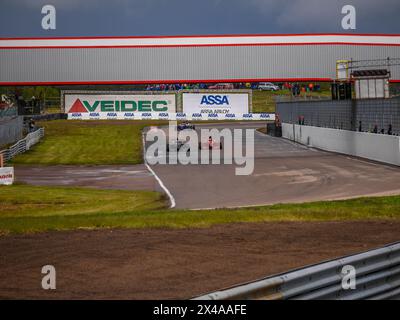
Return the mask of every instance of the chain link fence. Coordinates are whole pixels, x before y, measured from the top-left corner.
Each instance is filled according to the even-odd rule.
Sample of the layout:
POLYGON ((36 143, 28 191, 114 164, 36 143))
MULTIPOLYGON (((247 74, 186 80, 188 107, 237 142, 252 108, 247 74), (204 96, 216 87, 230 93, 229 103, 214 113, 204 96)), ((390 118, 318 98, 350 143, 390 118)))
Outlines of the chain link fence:
POLYGON ((329 100, 313 101, 309 100, 305 101, 295 100, 283 102, 277 102, 277 113, 283 123, 299 124, 304 125, 365 132, 371 132, 389 134, 400 135, 400 97, 385 99, 347 100, 339 101, 329 100))

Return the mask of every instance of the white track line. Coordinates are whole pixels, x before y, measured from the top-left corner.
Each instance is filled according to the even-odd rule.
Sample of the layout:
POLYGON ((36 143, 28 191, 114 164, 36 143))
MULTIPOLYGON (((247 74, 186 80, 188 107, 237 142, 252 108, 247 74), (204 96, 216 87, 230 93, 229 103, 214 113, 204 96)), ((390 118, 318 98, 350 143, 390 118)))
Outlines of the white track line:
POLYGON ((162 181, 146 162, 145 163, 145 164, 147 168, 153 175, 161 187, 167 195, 169 197, 171 205, 170 206, 171 210, 173 208, 175 208, 176 204, 175 200, 173 196, 163 183, 162 181))
POLYGON ((145 144, 144 133, 142 135, 143 151, 143 155, 144 163, 146 167, 155 178, 161 187, 167 195, 170 201, 170 209, 175 208, 176 204, 176 202, 173 196, 166 186, 164 184, 160 178, 159 178, 155 172, 148 164, 146 160, 145 154, 146 148, 145 144))

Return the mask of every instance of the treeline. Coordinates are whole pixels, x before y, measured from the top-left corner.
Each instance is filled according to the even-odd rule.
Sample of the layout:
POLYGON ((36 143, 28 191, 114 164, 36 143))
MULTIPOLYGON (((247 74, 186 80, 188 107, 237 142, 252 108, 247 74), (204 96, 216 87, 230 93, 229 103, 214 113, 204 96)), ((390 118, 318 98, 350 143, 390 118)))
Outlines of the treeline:
POLYGON ((33 97, 39 100, 47 98, 55 98, 60 96, 60 89, 54 87, 42 86, 36 86, 32 87, 0 87, 0 94, 13 95, 17 95, 22 96, 24 100, 29 100, 33 97))

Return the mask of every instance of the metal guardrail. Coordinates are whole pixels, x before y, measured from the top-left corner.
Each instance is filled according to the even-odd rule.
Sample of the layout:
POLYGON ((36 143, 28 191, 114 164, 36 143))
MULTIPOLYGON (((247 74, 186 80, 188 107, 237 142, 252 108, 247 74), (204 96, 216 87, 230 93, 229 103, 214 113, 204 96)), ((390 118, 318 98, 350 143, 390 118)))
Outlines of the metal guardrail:
POLYGON ((16 143, 7 149, 0 151, 0 154, 2 154, 5 162, 9 161, 17 155, 25 152, 30 149, 33 145, 37 144, 44 135, 44 128, 40 128, 35 131, 30 133, 24 138, 20 140, 16 143))
POLYGON ((312 300, 316 299, 327 300, 353 300, 368 299, 372 300, 393 299, 400 299, 400 242, 382 248, 355 255, 349 256, 300 269, 284 274, 237 286, 229 289, 217 291, 193 299, 197 300, 292 300, 312 300), (342 268, 348 265, 353 266, 356 271, 356 288, 345 290, 342 286, 342 268))

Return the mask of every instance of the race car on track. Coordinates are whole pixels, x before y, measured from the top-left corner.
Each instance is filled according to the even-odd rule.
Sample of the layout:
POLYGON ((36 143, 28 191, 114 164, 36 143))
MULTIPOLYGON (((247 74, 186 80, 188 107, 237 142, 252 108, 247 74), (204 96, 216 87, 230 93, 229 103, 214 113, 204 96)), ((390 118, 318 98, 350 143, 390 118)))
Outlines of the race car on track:
POLYGON ((213 140, 211 136, 210 136, 208 140, 204 142, 199 142, 199 149, 202 150, 208 149, 211 150, 215 150, 219 149, 222 150, 222 142, 217 142, 213 140))
POLYGON ((186 129, 191 130, 195 130, 195 125, 193 124, 188 123, 190 122, 184 122, 180 124, 177 127, 177 131, 188 130, 186 129))
MULTIPOLYGON (((188 143, 186 142, 188 141, 182 140, 184 141, 177 139, 176 140, 171 142, 167 144, 167 148, 166 149, 167 153, 172 152, 176 152, 180 151, 181 147, 188 143)), ((186 152, 190 152, 190 146, 189 146, 186 151, 186 152)))
POLYGON ((172 143, 167 144, 167 150, 166 150, 167 152, 174 151, 176 152, 180 150, 180 149, 184 144, 184 142, 177 139, 176 141, 172 141, 172 143))
MULTIPOLYGON (((222 142, 217 142, 213 140, 211 136, 210 135, 209 139, 203 142, 199 142, 199 149, 202 150, 216 150, 220 149, 221 150, 223 149, 222 142)), ((172 142, 172 143, 167 144, 167 150, 165 151, 169 152, 173 151, 178 152, 181 148, 186 142, 187 141, 182 141, 178 139, 177 140, 172 142)), ((185 151, 190 152, 190 148, 189 148, 185 151)))

